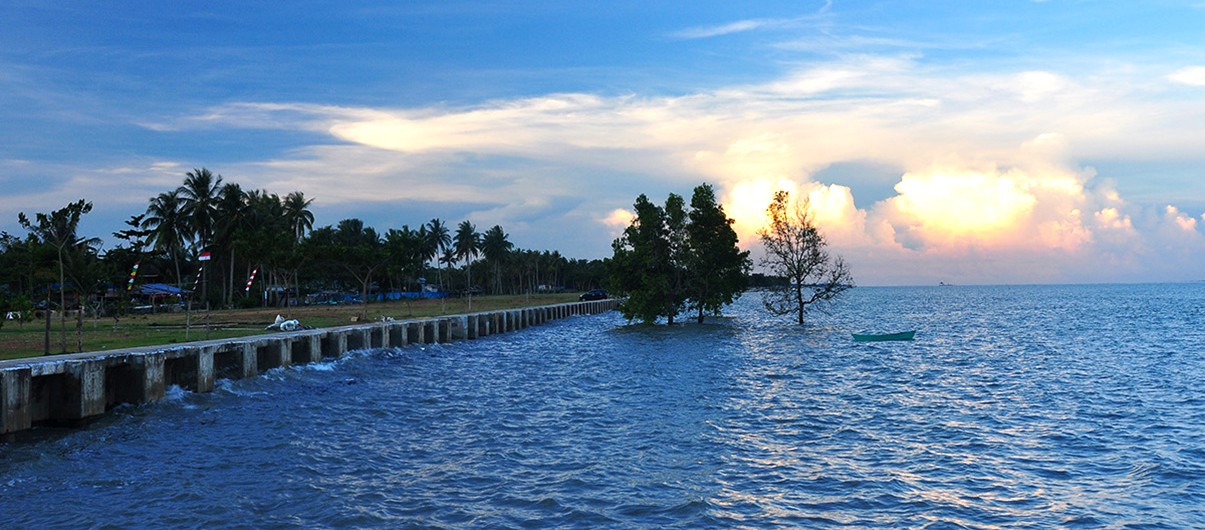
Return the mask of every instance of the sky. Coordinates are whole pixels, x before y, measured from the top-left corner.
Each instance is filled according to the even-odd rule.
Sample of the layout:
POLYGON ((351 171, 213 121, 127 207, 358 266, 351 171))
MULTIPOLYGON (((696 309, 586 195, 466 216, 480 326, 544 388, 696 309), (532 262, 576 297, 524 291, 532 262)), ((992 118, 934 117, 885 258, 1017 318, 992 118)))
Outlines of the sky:
POLYGON ((310 196, 318 227, 355 217, 382 232, 439 218, 453 225, 467 218, 481 230, 500 224, 516 246, 582 258, 606 258, 642 192, 658 203, 705 182, 714 185, 745 246, 760 257, 756 234, 774 190, 808 198, 833 253, 845 257, 859 285, 1087 283, 1205 280, 1205 26, 1205 1, 863 1, 655 2, 517 1, 207 2, 7 0, 0 8, 0 230, 23 235, 17 213, 51 212, 83 197, 95 204, 80 232, 108 240, 155 195, 179 187, 187 171, 204 167, 246 188, 310 196))

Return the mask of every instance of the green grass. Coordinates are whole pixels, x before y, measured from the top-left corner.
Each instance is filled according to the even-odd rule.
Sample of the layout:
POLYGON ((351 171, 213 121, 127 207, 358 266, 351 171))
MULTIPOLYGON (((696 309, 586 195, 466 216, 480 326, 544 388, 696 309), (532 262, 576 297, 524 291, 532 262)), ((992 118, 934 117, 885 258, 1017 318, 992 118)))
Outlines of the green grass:
MULTIPOLYGON (((191 316, 191 329, 185 329, 188 317, 184 312, 150 315, 127 315, 115 324, 113 318, 85 319, 83 327, 83 351, 121 350, 136 347, 172 344, 198 340, 232 338, 271 333, 264 328, 273 322, 277 314, 298 320, 305 326, 321 328, 375 321, 387 316, 399 320, 563 303, 577 300, 577 294, 552 294, 472 297, 470 310, 468 299, 426 300, 407 302, 389 302, 365 305, 313 306, 211 311, 208 316, 209 330, 205 328, 205 311, 194 311, 191 316)), ((0 330, 0 360, 41 356, 43 352, 45 333, 43 320, 21 324, 8 320, 0 330)), ((70 317, 66 323, 66 350, 62 347, 60 330, 62 325, 57 317, 52 321, 50 354, 76 352, 76 321, 70 317)))

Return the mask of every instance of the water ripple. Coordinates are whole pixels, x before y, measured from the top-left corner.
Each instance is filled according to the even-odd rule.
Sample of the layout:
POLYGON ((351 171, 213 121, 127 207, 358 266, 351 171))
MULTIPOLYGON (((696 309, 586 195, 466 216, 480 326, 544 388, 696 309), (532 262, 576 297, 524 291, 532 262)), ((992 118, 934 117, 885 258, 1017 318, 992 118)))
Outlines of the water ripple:
POLYGON ((360 352, 337 361, 282 369, 250 380, 221 381, 216 392, 195 395, 176 388, 159 404, 121 409, 83 430, 42 430, 29 440, 0 447, 0 506, 10 527, 525 528, 781 528, 1205 528, 1205 377, 1205 345, 1199 332, 1205 286, 1138 286, 858 289, 831 315, 817 315, 803 330, 760 315, 756 296, 747 297, 716 323, 651 328, 628 325, 613 315, 574 318, 518 333, 447 345, 360 352), (853 344, 848 333, 877 327, 921 330, 910 343, 853 344))

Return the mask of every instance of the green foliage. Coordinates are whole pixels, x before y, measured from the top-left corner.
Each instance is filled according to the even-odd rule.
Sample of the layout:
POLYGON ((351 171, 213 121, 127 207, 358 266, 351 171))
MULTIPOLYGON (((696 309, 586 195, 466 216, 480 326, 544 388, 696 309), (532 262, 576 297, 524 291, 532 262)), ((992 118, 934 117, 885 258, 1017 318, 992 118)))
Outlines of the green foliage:
POLYGON ((675 269, 671 251, 668 222, 665 210, 649 201, 646 195, 640 194, 634 205, 636 216, 619 239, 613 242, 613 255, 611 263, 611 274, 612 290, 628 296, 620 308, 626 319, 638 319, 646 323, 653 323, 660 317, 665 316, 671 319, 680 310, 673 302, 672 284, 675 278, 675 269))
POLYGON ((472 263, 479 254, 481 249, 481 234, 477 233, 474 225, 470 221, 466 220, 460 223, 453 239, 454 250, 456 259, 465 261, 468 275, 466 282, 466 291, 470 291, 473 287, 472 282, 472 263))
POLYGON ((92 203, 81 199, 49 214, 37 213, 33 222, 22 212, 17 216, 20 224, 31 233, 30 245, 40 245, 44 250, 43 255, 54 255, 53 262, 57 267, 57 284, 59 293, 60 323, 60 347, 63 352, 67 351, 65 311, 69 306, 67 302, 67 292, 73 293, 73 303, 78 307, 82 307, 85 293, 93 289, 97 275, 96 266, 96 249, 100 242, 98 238, 85 238, 78 235, 78 227, 83 215, 92 211, 92 203))
POLYGON ((688 308, 695 312, 700 323, 707 313, 714 313, 733 301, 745 288, 745 275, 749 268, 748 252, 739 251, 737 238, 710 185, 703 184, 695 188, 689 213, 681 196, 670 194, 664 207, 656 206, 643 194, 638 197, 634 206, 636 215, 621 237, 613 243, 613 256, 610 263, 611 289, 628 297, 620 308, 626 318, 651 323, 664 316, 672 326, 676 316, 688 308))
POLYGON ((313 290, 359 291, 367 301, 370 289, 415 290, 420 276, 448 290, 453 274, 457 288, 471 286, 473 278, 489 278, 483 287, 492 294, 554 292, 570 289, 582 291, 600 286, 606 275, 603 261, 569 260, 556 252, 517 249, 501 226, 496 225, 480 235, 470 221, 460 223, 454 237, 447 224, 436 218, 414 230, 406 226, 380 233, 355 218, 314 230, 313 200, 297 190, 283 197, 263 190, 247 190, 204 168, 189 171, 178 187, 149 198, 145 211, 131 217, 113 237, 122 243, 98 256, 94 238, 69 237, 92 205, 82 200, 56 213, 20 218, 29 234, 16 236, 0 232, 0 291, 25 298, 53 300, 51 306, 102 308, 119 318, 127 306, 142 303, 125 290, 134 263, 140 263, 136 283, 168 283, 190 290, 199 285, 191 300, 194 308, 247 306, 285 302, 285 297, 260 297, 264 289, 301 295, 313 290), (244 295, 244 285, 252 270, 259 270, 249 296, 244 295), (198 261, 203 250, 210 252, 210 261, 198 261), (203 269, 202 281, 197 284, 198 272, 203 269))
POLYGON ((734 221, 726 216, 723 208, 716 199, 714 189, 707 183, 695 188, 692 198, 687 231, 689 244, 685 260, 687 275, 689 307, 696 312, 698 322, 703 322, 706 313, 717 313, 723 306, 731 304, 747 287, 747 276, 751 267, 748 251, 741 251, 738 246, 738 237, 732 226, 734 221))

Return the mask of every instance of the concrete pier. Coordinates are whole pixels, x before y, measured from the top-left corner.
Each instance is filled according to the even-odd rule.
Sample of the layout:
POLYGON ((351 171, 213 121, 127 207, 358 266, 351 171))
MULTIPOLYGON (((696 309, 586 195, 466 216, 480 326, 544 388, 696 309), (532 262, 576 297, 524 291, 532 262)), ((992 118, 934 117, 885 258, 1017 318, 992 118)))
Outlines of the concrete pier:
POLYGON ((596 314, 616 309, 619 300, 604 300, 403 321, 392 321, 228 339, 113 351, 85 353, 0 361, 0 439, 38 425, 77 425, 124 403, 141 404, 162 399, 168 386, 176 385, 194 392, 212 392, 216 380, 252 377, 266 370, 338 357, 355 350, 474 340, 495 334, 515 331, 570 316, 596 314))

